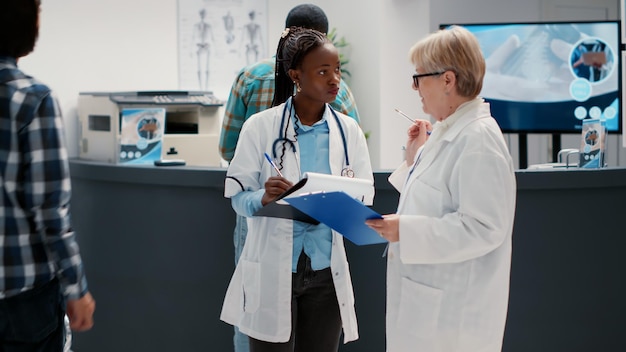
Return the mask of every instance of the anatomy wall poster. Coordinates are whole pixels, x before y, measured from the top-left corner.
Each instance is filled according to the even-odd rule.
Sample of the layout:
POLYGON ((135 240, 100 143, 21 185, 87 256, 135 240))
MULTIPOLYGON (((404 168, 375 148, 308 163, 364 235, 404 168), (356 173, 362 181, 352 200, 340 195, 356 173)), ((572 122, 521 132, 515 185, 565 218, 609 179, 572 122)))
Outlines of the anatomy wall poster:
POLYGON ((178 57, 179 89, 185 90, 212 91, 218 99, 226 100, 236 74, 245 66, 268 57, 267 46, 268 35, 267 0, 178 0, 178 57))

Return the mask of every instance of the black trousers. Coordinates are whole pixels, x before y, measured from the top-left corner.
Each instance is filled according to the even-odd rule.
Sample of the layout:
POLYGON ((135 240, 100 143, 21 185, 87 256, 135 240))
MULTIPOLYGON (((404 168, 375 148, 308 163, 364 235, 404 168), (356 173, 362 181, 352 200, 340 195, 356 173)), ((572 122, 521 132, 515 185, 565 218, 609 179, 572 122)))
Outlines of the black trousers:
POLYGON ((58 280, 55 279, 45 285, 5 299, 0 299, 0 352, 63 352, 65 332, 64 327, 65 303, 60 291, 58 280))
POLYGON ((250 352, 337 352, 339 345, 342 326, 339 308, 330 268, 317 271, 312 270, 310 258, 302 252, 297 265, 297 272, 292 274, 292 333, 289 341, 284 343, 271 343, 250 338, 250 352))

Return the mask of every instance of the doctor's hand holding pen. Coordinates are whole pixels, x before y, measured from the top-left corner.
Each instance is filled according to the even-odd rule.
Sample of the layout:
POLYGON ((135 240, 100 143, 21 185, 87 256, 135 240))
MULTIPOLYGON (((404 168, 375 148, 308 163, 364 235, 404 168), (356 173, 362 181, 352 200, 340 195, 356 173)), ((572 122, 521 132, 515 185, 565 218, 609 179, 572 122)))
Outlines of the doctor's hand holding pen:
POLYGON ((406 162, 409 167, 414 163, 416 154, 420 147, 424 145, 431 133, 432 129, 432 124, 426 120, 416 119, 413 125, 410 126, 408 130, 408 137, 406 145, 406 162))
POLYGON ((265 205, 273 201, 278 196, 288 189, 293 186, 293 183, 281 176, 270 176, 264 184, 265 192, 261 200, 262 205, 266 206, 265 205))
POLYGON ((283 175, 280 170, 270 156, 266 153, 263 154, 265 158, 276 172, 278 176, 272 176, 264 183, 265 192, 263 196, 261 201, 263 206, 264 206, 274 200, 278 196, 288 189, 293 186, 293 183, 283 177, 283 175))
POLYGON ((415 156, 420 147, 424 144, 432 132, 432 125, 429 121, 420 119, 415 119, 410 117, 406 114, 400 110, 396 108, 395 111, 409 121, 414 124, 408 128, 408 139, 406 147, 406 152, 405 156, 407 165, 411 166, 415 160, 415 156))

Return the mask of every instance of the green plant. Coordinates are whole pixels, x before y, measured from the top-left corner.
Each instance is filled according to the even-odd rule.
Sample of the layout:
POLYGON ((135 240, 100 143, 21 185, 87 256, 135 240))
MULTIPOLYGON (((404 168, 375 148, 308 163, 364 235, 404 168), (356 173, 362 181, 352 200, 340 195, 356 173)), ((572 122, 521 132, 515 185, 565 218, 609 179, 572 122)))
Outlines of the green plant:
POLYGON ((346 67, 349 61, 342 52, 342 48, 346 48, 350 45, 343 36, 338 38, 336 28, 332 28, 328 34, 328 38, 332 41, 333 45, 338 49, 339 53, 341 68, 342 75, 351 76, 350 71, 346 67))
MULTIPOLYGON (((348 47, 350 45, 343 36, 338 38, 336 28, 332 28, 328 34, 327 33, 328 38, 332 41, 333 45, 338 49, 342 76, 351 77, 351 73, 346 67, 349 62, 349 59, 347 59, 341 49, 348 47)), ((371 136, 371 131, 364 131, 364 133, 366 140, 369 140, 370 134, 371 136)))

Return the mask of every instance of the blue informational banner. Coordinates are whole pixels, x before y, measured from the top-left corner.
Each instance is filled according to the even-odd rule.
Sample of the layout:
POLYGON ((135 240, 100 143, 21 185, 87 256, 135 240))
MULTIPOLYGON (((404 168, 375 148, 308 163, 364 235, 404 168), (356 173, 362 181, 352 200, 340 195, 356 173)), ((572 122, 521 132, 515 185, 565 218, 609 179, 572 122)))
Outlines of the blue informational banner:
POLYGON ((583 121, 581 141, 580 158, 579 166, 582 168, 599 168, 604 167, 606 146, 606 129, 603 121, 599 119, 588 119, 583 121))
POLYGON ((161 159, 166 110, 163 108, 139 108, 135 109, 123 109, 121 113, 121 121, 120 148, 118 157, 121 164, 152 164, 157 160, 161 159))

